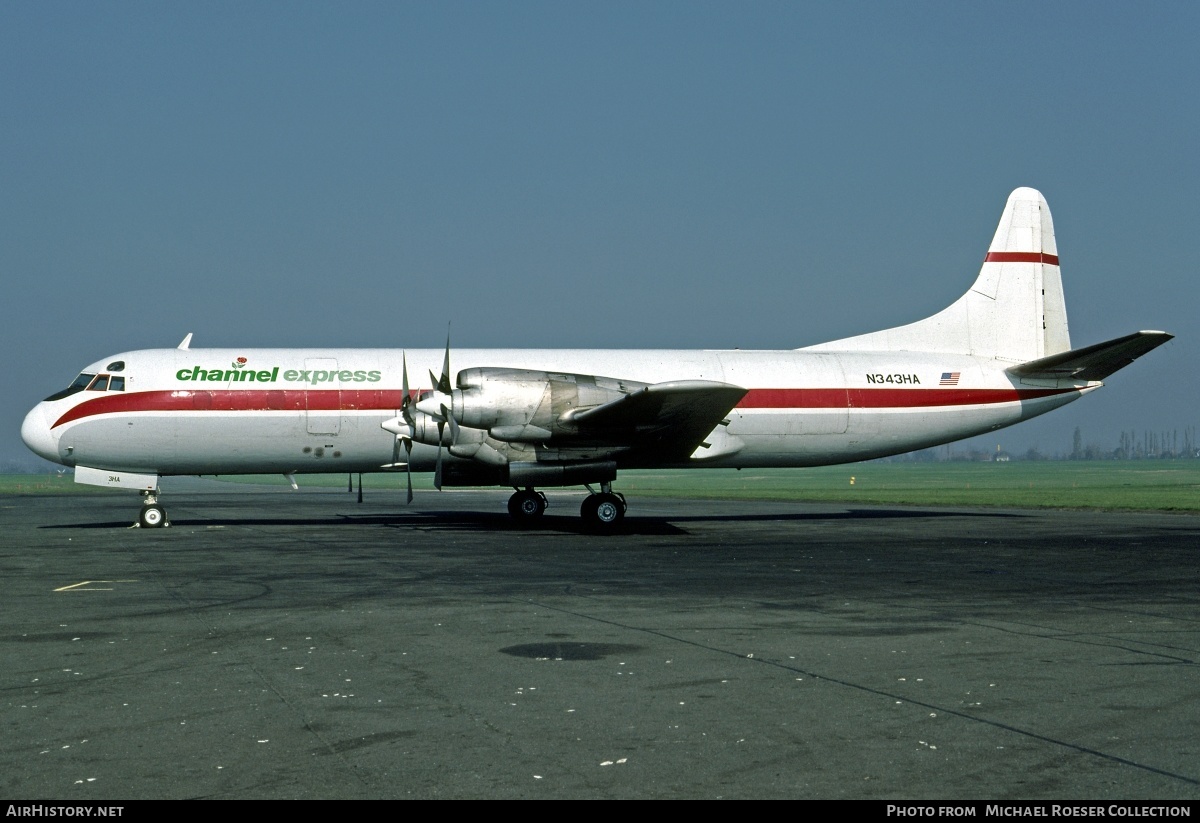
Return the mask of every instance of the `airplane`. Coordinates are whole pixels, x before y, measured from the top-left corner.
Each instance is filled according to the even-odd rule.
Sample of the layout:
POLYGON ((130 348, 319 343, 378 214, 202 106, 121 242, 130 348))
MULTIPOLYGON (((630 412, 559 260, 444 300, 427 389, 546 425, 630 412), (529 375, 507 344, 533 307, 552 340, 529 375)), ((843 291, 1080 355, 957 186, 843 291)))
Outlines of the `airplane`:
POLYGON ((1052 219, 1044 196, 1032 188, 1018 188, 1010 195, 976 281, 948 308, 915 323, 793 350, 456 350, 334 349, 191 349, 191 333, 175 348, 121 352, 89 365, 65 388, 33 407, 22 424, 22 439, 35 454, 73 469, 76 483, 140 490, 144 499, 137 525, 150 528, 170 525, 158 491, 162 476, 282 473, 295 485, 295 474, 406 471, 412 501, 412 471, 435 472, 435 486, 512 486, 508 512, 518 521, 536 521, 548 506, 542 487, 585 486, 581 517, 595 530, 612 530, 623 520, 628 504, 612 486, 620 469, 805 467, 853 462, 913 451, 1000 429, 1058 408, 1101 387, 1106 377, 1173 337, 1163 331, 1144 331, 1072 350, 1052 219), (428 370, 428 385, 409 378, 428 370))

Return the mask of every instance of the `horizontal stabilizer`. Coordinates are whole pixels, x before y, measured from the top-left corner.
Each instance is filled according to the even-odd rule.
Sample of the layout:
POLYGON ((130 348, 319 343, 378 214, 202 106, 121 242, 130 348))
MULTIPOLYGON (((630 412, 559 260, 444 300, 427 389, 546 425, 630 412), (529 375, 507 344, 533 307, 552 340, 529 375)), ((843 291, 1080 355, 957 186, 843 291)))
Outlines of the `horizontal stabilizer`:
POLYGON ((1093 381, 1102 380, 1152 350, 1172 339, 1173 335, 1160 331, 1140 331, 1123 337, 1027 362, 1007 369, 1008 373, 1021 378, 1066 379, 1093 381))

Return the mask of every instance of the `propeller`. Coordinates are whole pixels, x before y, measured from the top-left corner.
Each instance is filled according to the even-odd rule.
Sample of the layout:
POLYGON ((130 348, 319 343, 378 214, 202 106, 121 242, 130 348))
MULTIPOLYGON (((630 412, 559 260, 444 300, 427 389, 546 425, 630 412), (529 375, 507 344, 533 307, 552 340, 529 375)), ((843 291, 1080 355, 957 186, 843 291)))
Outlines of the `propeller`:
POLYGON ((451 432, 451 445, 455 444, 459 437, 460 427, 453 413, 453 391, 450 375, 450 339, 448 333, 441 376, 429 372, 432 388, 413 396, 408 379, 406 354, 402 353, 402 392, 399 417, 384 423, 382 427, 395 435, 391 465, 398 468, 402 463, 400 457, 400 445, 402 441, 406 451, 405 467, 407 476, 408 502, 413 501, 412 476, 412 454, 413 442, 420 430, 423 443, 427 443, 427 428, 429 420, 437 424, 438 446, 434 482, 436 488, 441 491, 443 484, 443 459, 445 426, 449 424, 451 432), (418 422, 417 414, 424 415, 418 422))
POLYGON ((433 389, 423 394, 416 403, 417 410, 427 415, 436 422, 438 433, 438 449, 435 470, 434 485, 438 490, 442 490, 443 468, 443 443, 445 427, 449 423, 451 431, 451 444, 457 443, 459 435, 459 426, 453 414, 453 390, 450 378, 450 337, 448 332, 441 376, 437 376, 430 370, 429 375, 433 389))
MULTIPOLYGON (((404 438, 406 453, 407 503, 411 503, 413 499, 412 472, 411 464, 413 423, 410 410, 411 402, 406 361, 406 355, 402 352, 402 390, 401 415, 410 427, 409 437, 404 438)), ((397 437, 394 448, 398 456, 398 449, 401 438, 397 437)))
POLYGON ((408 493, 407 502, 411 503, 413 499, 412 480, 412 444, 416 431, 414 419, 411 410, 412 403, 408 381, 406 357, 402 352, 402 396, 400 402, 400 415, 396 418, 381 423, 381 427, 394 435, 391 463, 386 468, 397 468, 402 465, 406 467, 408 493), (405 461, 400 461, 400 446, 403 442, 406 452, 405 461))

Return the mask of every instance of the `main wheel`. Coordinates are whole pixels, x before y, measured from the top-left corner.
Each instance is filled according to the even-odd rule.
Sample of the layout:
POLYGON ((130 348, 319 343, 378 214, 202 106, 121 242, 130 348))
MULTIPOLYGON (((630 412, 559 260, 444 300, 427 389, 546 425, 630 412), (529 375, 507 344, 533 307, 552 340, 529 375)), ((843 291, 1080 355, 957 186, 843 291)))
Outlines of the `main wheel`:
POLYGON ((148 528, 157 528, 165 526, 167 522, 165 509, 161 506, 156 504, 152 504, 144 506, 139 514, 139 523, 141 527, 148 528))
POLYGON ((508 510, 511 516, 518 521, 532 521, 542 516, 548 504, 544 495, 532 489, 515 492, 508 501, 508 510))
POLYGON ((620 523, 624 516, 626 508, 624 500, 620 496, 611 493, 591 494, 585 499, 581 507, 581 515, 587 524, 602 530, 612 529, 620 523))

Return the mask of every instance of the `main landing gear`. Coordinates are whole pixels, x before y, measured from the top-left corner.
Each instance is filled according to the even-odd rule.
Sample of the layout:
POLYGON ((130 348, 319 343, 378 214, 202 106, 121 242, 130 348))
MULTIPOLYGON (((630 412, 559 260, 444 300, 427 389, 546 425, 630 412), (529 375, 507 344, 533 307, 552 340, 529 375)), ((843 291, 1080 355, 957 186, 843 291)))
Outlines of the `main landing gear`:
POLYGON ((156 492, 143 491, 143 505, 138 517, 137 526, 144 528, 157 528, 168 527, 170 524, 164 507, 158 504, 156 492))
POLYGON ((627 506, 624 496, 610 491, 589 494, 584 500, 581 506, 581 515, 586 524, 599 530, 608 530, 616 527, 623 519, 627 506))
MULTIPOLYGON (((597 530, 603 531, 615 528, 622 520, 627 509, 627 505, 623 495, 612 492, 610 482, 601 483, 601 493, 595 493, 588 487, 590 493, 583 501, 580 512, 585 524, 597 530)), ((529 523, 541 517, 547 508, 547 500, 545 494, 530 487, 523 490, 517 490, 508 501, 508 513, 518 522, 529 523)))
POLYGON ((528 522, 540 518, 544 513, 548 505, 546 495, 531 488, 527 488, 523 490, 517 490, 510 498, 508 502, 508 513, 519 522, 528 522))

